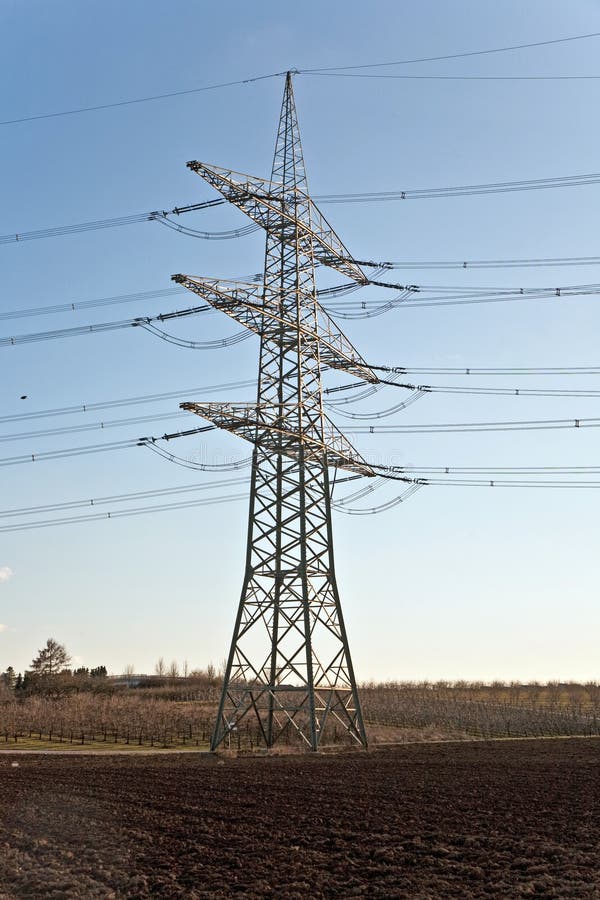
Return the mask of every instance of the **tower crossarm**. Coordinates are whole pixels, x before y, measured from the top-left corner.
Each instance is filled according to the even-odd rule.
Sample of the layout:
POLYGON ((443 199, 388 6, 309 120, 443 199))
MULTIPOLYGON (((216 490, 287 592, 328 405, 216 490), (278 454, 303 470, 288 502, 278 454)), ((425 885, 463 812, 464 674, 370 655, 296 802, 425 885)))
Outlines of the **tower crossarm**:
POLYGON ((312 255, 320 263, 332 268, 359 284, 367 284, 369 279, 357 264, 353 262, 350 253, 332 227, 311 198, 297 187, 290 187, 283 184, 196 161, 189 161, 187 166, 220 192, 224 198, 246 213, 250 218, 268 231, 276 225, 284 243, 293 243, 302 252, 312 255), (298 228, 298 235, 295 228, 286 233, 278 221, 279 217, 298 228))
POLYGON ((309 346, 318 344, 320 362, 332 368, 341 369, 371 383, 378 383, 379 378, 369 367, 331 317, 317 304, 317 330, 293 321, 279 313, 275 304, 265 305, 263 301, 264 285, 218 279, 198 278, 176 273, 171 279, 209 302, 212 306, 224 312, 254 332, 264 337, 280 341, 281 329, 273 329, 274 324, 297 330, 309 346))
POLYGON ((222 403, 217 402, 207 403, 185 402, 180 404, 181 409, 192 412, 213 423, 218 427, 236 434, 248 441, 269 451, 296 460, 302 455, 305 462, 314 462, 322 464, 326 454, 327 465, 348 470, 369 477, 375 476, 375 472, 346 438, 328 418, 324 417, 324 430, 322 439, 319 435, 301 431, 296 427, 291 427, 286 421, 288 415, 293 422, 298 404, 285 403, 281 404, 222 403))

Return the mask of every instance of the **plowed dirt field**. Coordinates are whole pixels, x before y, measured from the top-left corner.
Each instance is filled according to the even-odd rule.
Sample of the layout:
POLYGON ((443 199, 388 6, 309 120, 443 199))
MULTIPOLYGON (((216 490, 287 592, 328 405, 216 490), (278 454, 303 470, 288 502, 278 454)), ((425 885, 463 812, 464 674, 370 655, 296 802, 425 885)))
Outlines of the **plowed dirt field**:
POLYGON ((69 898, 322 898, 335 897, 404 898, 555 897, 600 898, 600 739, 559 740, 410 745, 395 749, 335 756, 214 759, 193 754, 137 757, 0 755, 0 897, 69 898))

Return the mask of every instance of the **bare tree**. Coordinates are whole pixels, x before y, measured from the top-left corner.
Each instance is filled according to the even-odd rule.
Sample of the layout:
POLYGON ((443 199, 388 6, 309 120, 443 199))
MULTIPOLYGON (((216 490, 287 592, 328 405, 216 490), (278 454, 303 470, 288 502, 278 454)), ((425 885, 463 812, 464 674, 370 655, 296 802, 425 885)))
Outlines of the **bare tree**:
POLYGON ((166 672, 166 665, 163 657, 161 655, 155 665, 155 674, 159 676, 164 676, 166 672))
POLYGON ((179 667, 177 661, 173 660, 170 665, 167 672, 168 677, 173 678, 179 678, 180 674, 179 667))
MULTIPOLYGON (((210 684, 212 684, 216 681, 217 677, 217 672, 215 666, 211 660, 208 665, 206 671, 206 676, 210 684)), ((219 672, 219 676, 221 676, 221 672, 219 672)), ((223 673, 225 671, 223 668, 223 673)))
POLYGON ((135 671, 135 667, 134 664, 129 663, 124 666, 123 673, 123 675, 129 677, 133 675, 135 671))

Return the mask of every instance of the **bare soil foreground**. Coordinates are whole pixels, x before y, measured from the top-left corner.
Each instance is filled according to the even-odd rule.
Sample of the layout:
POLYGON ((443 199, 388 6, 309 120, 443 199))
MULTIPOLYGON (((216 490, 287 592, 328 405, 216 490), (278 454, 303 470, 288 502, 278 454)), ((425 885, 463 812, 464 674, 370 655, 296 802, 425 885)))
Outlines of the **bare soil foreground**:
POLYGON ((225 898, 349 898, 600 897, 600 741, 591 739, 408 745, 400 748, 334 756, 218 759, 193 754, 161 756, 45 756, 1 754, 0 760, 0 897, 69 898, 225 898))

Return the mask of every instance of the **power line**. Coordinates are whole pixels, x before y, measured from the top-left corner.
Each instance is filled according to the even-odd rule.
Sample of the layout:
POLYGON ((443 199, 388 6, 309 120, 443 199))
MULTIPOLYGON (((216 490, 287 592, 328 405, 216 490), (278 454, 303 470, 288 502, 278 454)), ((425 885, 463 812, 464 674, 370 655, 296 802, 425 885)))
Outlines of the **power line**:
POLYGON ((517 375, 529 376, 534 375, 595 375, 600 374, 600 366, 583 366, 575 367, 571 366, 553 367, 507 367, 503 368, 497 367, 492 368, 472 367, 427 367, 398 366, 390 367, 372 365, 368 366, 375 371, 386 371, 395 374, 434 374, 466 376, 477 375, 494 376, 517 375))
POLYGON ((346 319, 364 319, 377 317, 393 310, 402 309, 414 309, 436 307, 448 307, 460 305, 474 305, 511 302, 522 300, 554 300, 558 298, 593 296, 600 294, 600 284, 583 285, 548 288, 495 289, 482 290, 475 288, 455 288, 428 286, 412 286, 386 301, 351 299, 327 304, 324 308, 334 313, 336 317, 346 319), (429 299, 422 291, 451 290, 452 293, 429 299), (412 299, 416 294, 420 295, 418 299, 412 299))
POLYGON ((542 41, 471 51, 466 51, 450 54, 406 59, 357 65, 323 67, 299 70, 297 74, 320 73, 335 71, 343 71, 420 63, 426 62, 441 61, 452 59, 501 53, 523 49, 533 48, 583 40, 599 37, 600 32, 596 32, 542 41))
MULTIPOLYGON (((250 466, 252 460, 252 456, 217 464, 203 463, 180 457, 168 451, 156 443, 156 439, 143 439, 141 444, 158 455, 170 462, 181 467, 198 471, 237 471, 250 466)), ((206 431, 210 428, 201 428, 187 432, 183 432, 178 435, 167 435, 164 439, 169 440, 176 437, 194 433, 197 431, 206 431)))
MULTIPOLYGON (((356 203, 445 198, 582 186, 600 183, 600 173, 586 173, 577 175, 494 183, 376 192, 327 194, 314 196, 321 204, 356 203)), ((226 202, 222 197, 213 200, 177 207, 169 211, 153 211, 117 217, 1 235, 0 244, 11 244, 27 241, 80 233, 154 221, 195 237, 209 240, 237 238, 258 230, 260 226, 252 225, 220 232, 200 231, 182 227, 167 217, 174 214, 180 215, 222 205, 226 202)))
POLYGON ((135 396, 121 399, 78 404, 70 406, 54 408, 5 416, 0 416, 0 423, 31 420, 80 413, 85 413, 96 410, 121 407, 155 402, 189 396, 207 391, 227 390, 252 386, 256 383, 251 380, 245 380, 183 389, 167 392, 135 396))
POLYGON ((337 503, 333 503, 334 508, 339 512, 349 515, 372 515, 387 511, 407 500, 423 486, 421 483, 414 483, 399 495, 386 502, 375 507, 367 508, 347 508, 337 503))
MULTIPOLYGON (((4 321, 48 315, 137 302, 145 302, 186 293, 186 288, 174 287, 116 295, 83 301, 71 301, 43 306, 11 310, 0 313, 0 321, 4 321)), ((567 258, 520 260, 458 262, 396 263, 387 262, 381 264, 353 259, 357 265, 378 267, 381 271, 405 268, 409 269, 492 268, 527 267, 596 265, 600 263, 600 257, 575 257, 567 258)), ((351 284, 318 290, 319 297, 338 296, 359 290, 364 286, 351 284)), ((249 275, 239 280, 256 280, 256 276, 249 275)), ((337 301, 333 300, 327 308, 333 308, 337 301)), ((458 290, 477 290, 474 288, 456 288, 458 290)), ((366 301, 368 305, 380 301, 366 301)), ((356 300, 361 306, 365 301, 356 300)), ((432 290, 433 286, 427 286, 426 290, 432 290)), ((413 292, 418 286, 412 286, 413 292)), ((548 291, 557 290, 548 287, 548 291)))
POLYGON ((304 74, 320 77, 364 79, 395 80, 457 81, 595 81, 600 79, 600 75, 418 75, 357 73, 337 72, 305 72, 304 74))
MULTIPOLYGON (((227 82, 145 96, 107 103, 42 114, 27 116, 1 121, 0 125, 5 126, 40 120, 62 117, 156 101, 169 98, 194 94, 252 83, 286 75, 286 72, 276 72, 227 82)), ((323 74, 348 70, 437 61, 500 53, 583 40, 597 37, 599 33, 590 33, 551 40, 526 43, 503 47, 418 58, 349 66, 327 67, 293 70, 294 74, 323 74)))
POLYGON ((539 190, 595 184, 600 181, 600 173, 588 173, 579 175, 482 184, 450 186, 446 187, 388 191, 384 192, 345 193, 321 195, 317 199, 323 203, 373 202, 382 202, 396 200, 443 198, 507 192, 539 190))
POLYGON ((285 72, 277 72, 228 82, 209 85, 153 95, 91 106, 77 108, 51 113, 41 114, 0 121, 0 126, 12 125, 27 122, 73 115, 81 113, 120 107, 149 102, 163 99, 215 90, 228 87, 241 85, 274 78, 286 74, 285 72))
MULTIPOLYGON (((353 419, 366 419, 381 418, 405 408, 427 393, 447 393, 451 394, 513 396, 561 398, 565 397, 592 398, 600 397, 600 390, 570 389, 549 389, 470 387, 431 385, 414 385, 383 379, 378 386, 369 386, 366 391, 355 397, 338 401, 328 401, 326 406, 338 414, 353 419), (380 412, 356 413, 348 412, 342 407, 370 396, 376 388, 384 385, 399 387, 412 392, 407 399, 380 412)), ((254 382, 246 380, 198 387, 112 400, 81 404, 0 417, 0 423, 33 420, 157 402, 170 399, 178 399, 211 391, 229 390, 235 388, 250 387, 254 382)), ((0 442, 97 430, 103 430, 113 427, 178 417, 185 414, 166 410, 162 413, 140 417, 89 423, 82 425, 0 435, 0 442)), ((360 388, 368 383, 357 382, 325 390, 326 394, 348 388, 360 388)))
POLYGON ((328 409, 333 409, 334 413, 348 419, 357 420, 370 420, 384 418, 389 416, 411 405, 427 393, 417 388, 407 399, 388 408, 377 412, 361 413, 352 412, 329 403, 325 404, 328 409))
POLYGON ((13 525, 6 525, 0 526, 0 532, 15 532, 68 524, 79 524, 86 522, 103 519, 116 519, 158 512, 183 509, 235 501, 248 498, 246 493, 238 493, 238 494, 218 496, 213 498, 206 498, 159 505, 145 506, 126 510, 122 510, 77 516, 46 520, 40 520, 13 525))
MULTIPOLYGON (((83 301, 72 301, 43 306, 0 312, 0 321, 48 315, 129 303, 150 301, 184 293, 187 294, 187 289, 182 287, 172 287, 117 295, 83 301)), ((360 289, 362 285, 349 284, 351 285, 339 285, 332 288, 326 288, 318 291, 319 296, 340 295, 349 293, 360 289)), ((251 275, 242 276, 239 280, 248 282, 259 283, 263 276, 251 275)), ((206 313, 216 312, 211 306, 206 313)), ((382 273, 385 267, 377 267, 382 273)))
POLYGON ((574 266, 600 265, 600 256, 585 256, 583 257, 558 257, 479 260, 430 261, 392 261, 378 262, 352 259, 356 264, 362 267, 373 267, 381 270, 402 269, 436 270, 447 269, 487 269, 574 266))
POLYGON ((527 480, 479 479, 427 479, 426 484, 434 486, 488 487, 555 489, 600 489, 600 481, 574 481, 554 482, 527 480))
POLYGON ((241 237, 258 230, 260 226, 253 224, 223 231, 203 231, 182 226, 169 218, 170 215, 200 210, 221 205, 225 202, 221 198, 209 201, 205 201, 188 208, 174 209, 170 211, 153 211, 84 222, 7 234, 0 236, 0 244, 22 243, 28 241, 101 230, 146 222, 157 222, 186 235, 207 240, 227 240, 241 237))
POLYGON ((210 490, 235 484, 249 483, 246 477, 212 481, 206 484, 191 484, 123 494, 108 495, 108 496, 49 504, 0 510, 0 518, 11 518, 38 515, 43 513, 95 507, 112 503, 128 502, 135 500, 154 498, 210 490))
MULTIPOLYGON (((132 509, 38 520, 0 526, 0 532, 6 533, 102 520, 115 519, 152 513, 235 501, 248 498, 246 493, 237 493, 187 501, 138 507, 132 509)), ((238 478, 202 485, 192 485, 175 488, 133 493, 89 500, 60 503, 0 512, 0 518, 38 514, 45 512, 96 506, 114 502, 128 502, 132 500, 185 493, 248 482, 248 478, 238 478)), ((402 495, 372 510, 345 508, 342 501, 338 501, 333 504, 336 509, 349 515, 364 515, 389 509, 406 499, 422 486, 414 483, 402 495)), ((357 499, 370 487, 347 497, 357 499)))
POLYGON ((406 400, 379 411, 357 412, 345 409, 345 405, 355 402, 359 398, 353 398, 336 403, 328 402, 324 404, 336 414, 345 418, 353 420, 374 420, 388 417, 407 407, 428 394, 476 395, 493 396, 561 398, 596 399, 600 397, 600 390, 537 389, 517 388, 457 387, 451 386, 415 385, 383 381, 382 384, 389 384, 393 386, 412 391, 406 400))
POLYGON ((464 387, 460 386, 424 385, 415 385, 383 379, 379 383, 422 393, 441 393, 475 395, 517 396, 558 398, 565 397, 592 398, 600 397, 600 390, 574 389, 504 388, 495 388, 476 386, 464 387))
POLYGON ((142 447, 153 445, 157 441, 167 441, 178 437, 194 435, 214 430, 214 425, 208 425, 172 434, 166 434, 159 437, 142 437, 112 442, 60 449, 28 454, 0 459, 0 467, 46 460, 73 457, 130 448, 136 446, 142 447))
POLYGON ((362 434, 391 434, 410 433, 414 434, 437 433, 459 433, 494 431, 548 430, 572 428, 593 428, 600 427, 600 418, 572 418, 568 419, 503 421, 493 422, 457 423, 444 423, 413 425, 391 425, 353 426, 346 429, 347 433, 362 434))
MULTIPOLYGON (((340 301, 334 300, 324 305, 325 309, 333 312, 341 318, 367 318, 379 315, 396 308, 410 308, 510 301, 522 299, 545 299, 576 296, 592 296, 600 293, 600 284, 536 288, 487 288, 481 287, 465 288, 430 285, 412 285, 408 287, 370 280, 371 285, 403 289, 399 295, 383 302, 379 301, 354 299, 340 301), (412 295, 425 291, 451 291, 452 293, 433 299, 422 296, 416 302, 409 299, 412 295)), ((207 305, 161 314, 87 326, 74 326, 69 328, 0 338, 0 346, 6 346, 105 331, 119 330, 128 327, 145 327, 169 341, 173 338, 149 327, 153 321, 165 321, 202 312, 210 315, 215 311, 212 306, 207 305)), ((160 299, 181 292, 181 289, 159 289, 159 290, 120 295, 88 301, 66 303, 40 307, 31 307, 21 311, 14 310, 0 314, 0 320, 10 320, 125 303, 160 299)), ((364 286, 338 286, 320 291, 319 295, 330 296, 333 291, 341 294, 340 287, 349 293, 364 286)), ((175 337, 174 342, 181 343, 180 339, 175 337)), ((189 342, 183 341, 184 346, 189 346, 189 342)))
MULTIPOLYGON (((336 511, 349 515, 372 515, 387 511, 406 501, 424 486, 486 487, 564 489, 600 489, 600 481, 541 482, 530 480, 494 480, 472 479, 451 480, 433 479, 421 479, 412 484, 399 495, 377 506, 365 508, 348 507, 338 500, 332 504, 336 511)), ((166 511, 232 502, 248 498, 246 492, 207 498, 146 506, 131 509, 41 520, 0 526, 0 532, 5 533, 93 521, 115 519, 166 511)), ((140 492, 138 496, 151 495, 160 496, 168 491, 140 492)), ((216 486, 216 485, 194 486, 198 490, 216 486)), ((407 479, 394 479, 393 476, 381 475, 383 479, 402 480, 407 479)), ((229 484, 239 481, 247 482, 247 479, 231 479, 229 484)), ((117 500, 125 500, 126 494, 117 500)), ((87 505, 92 505, 95 501, 88 501, 87 505)), ((137 495, 132 494, 126 499, 130 499, 137 495)), ((173 493, 180 492, 176 488, 173 493)))
POLYGON ((76 448, 65 448, 56 450, 37 453, 33 453, 0 459, 0 467, 3 467, 26 463, 85 455, 116 450, 124 449, 136 446, 143 446, 139 439, 135 438, 115 442, 83 446, 76 448))
POLYGON ((150 422, 165 421, 183 417, 188 414, 179 410, 174 411, 170 410, 159 414, 104 421, 71 426, 66 426, 50 429, 23 432, 0 435, 0 443, 17 441, 40 437, 54 437, 60 435, 81 433, 98 430, 102 431, 125 426, 150 422))
POLYGON ((185 289, 174 287, 149 291, 118 295, 84 301, 76 301, 37 307, 32 307, 19 310, 0 312, 0 321, 3 321, 47 315, 122 304, 159 299, 163 299, 169 296, 182 293, 185 289))
POLYGON ((390 471, 401 473, 411 473, 460 475, 467 474, 544 474, 549 476, 564 475, 600 474, 600 466, 596 465, 590 466, 505 466, 501 465, 496 467, 432 466, 395 466, 389 467, 390 471))
POLYGON ((157 442, 164 441, 170 441, 177 438, 193 436, 214 430, 215 425, 208 425, 156 437, 148 436, 112 442, 73 447, 27 454, 0 459, 0 467, 5 467, 28 463, 73 457, 136 447, 144 447, 152 450, 170 461, 177 462, 195 470, 213 472, 232 471, 247 467, 251 458, 246 458, 219 463, 206 463, 178 458, 159 447, 157 442))
POLYGON ((372 464, 373 469, 381 471, 381 478, 404 482, 411 481, 418 486, 429 486, 496 487, 555 489, 595 489, 600 488, 600 480, 590 481, 575 480, 561 481, 546 479, 541 481, 532 479, 489 479, 475 478, 471 479, 447 478, 425 478, 409 479, 405 475, 393 474, 397 467, 387 467, 376 464, 372 464))
POLYGON ((580 286, 549 288, 525 288, 518 291, 475 292, 465 295, 453 294, 432 299, 426 298, 415 300, 405 299, 405 297, 397 298, 394 303, 394 308, 422 308, 509 302, 520 300, 545 300, 566 297, 597 296, 600 292, 600 283, 580 286))
MULTIPOLYGON (((563 397, 600 398, 600 390, 585 390, 467 387, 401 384, 385 380, 380 383, 413 391, 406 400, 378 412, 356 413, 340 408, 340 404, 345 405, 363 398, 326 403, 327 407, 343 417, 356 420, 370 420, 386 417, 407 407, 428 393, 435 393, 563 398, 563 397)), ((62 416, 68 414, 89 412, 96 410, 155 402, 166 399, 178 399, 212 390, 224 390, 233 387, 247 387, 253 384, 250 380, 230 383, 135 397, 126 399, 86 404, 0 418, 0 422, 62 416)), ((159 421, 182 417, 187 414, 178 411, 166 410, 161 413, 144 416, 88 423, 80 425, 0 435, 0 443, 35 438, 80 433, 154 421, 159 421)), ((360 388, 361 381, 355 385, 360 388)))
POLYGON ((197 307, 192 307, 167 313, 111 322, 72 327, 61 329, 30 333, 0 338, 0 348, 49 340, 80 336, 96 333, 110 332, 131 327, 139 327, 170 343, 183 347, 202 350, 215 349, 231 346, 247 339, 252 333, 241 330, 226 338, 215 339, 206 341, 192 341, 172 335, 156 327, 153 323, 158 321, 163 322, 184 317, 188 317, 213 310, 210 305, 197 307))

